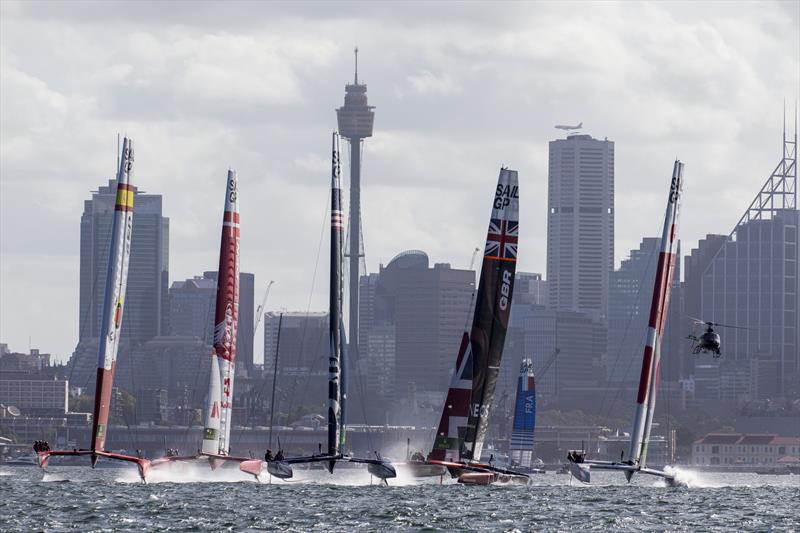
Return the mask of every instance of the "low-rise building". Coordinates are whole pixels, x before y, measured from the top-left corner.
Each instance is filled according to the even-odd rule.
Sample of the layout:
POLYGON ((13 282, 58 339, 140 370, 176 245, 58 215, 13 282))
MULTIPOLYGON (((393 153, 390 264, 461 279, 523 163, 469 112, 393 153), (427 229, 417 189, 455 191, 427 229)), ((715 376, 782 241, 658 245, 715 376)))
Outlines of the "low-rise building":
POLYGON ((55 416, 62 415, 68 411, 69 385, 68 380, 8 380, 0 379, 0 403, 10 406, 16 406, 24 415, 45 416, 55 416))
POLYGON ((694 442, 692 450, 692 464, 702 466, 714 466, 777 465, 779 460, 788 456, 793 457, 800 456, 800 437, 783 437, 773 434, 712 433, 694 442))

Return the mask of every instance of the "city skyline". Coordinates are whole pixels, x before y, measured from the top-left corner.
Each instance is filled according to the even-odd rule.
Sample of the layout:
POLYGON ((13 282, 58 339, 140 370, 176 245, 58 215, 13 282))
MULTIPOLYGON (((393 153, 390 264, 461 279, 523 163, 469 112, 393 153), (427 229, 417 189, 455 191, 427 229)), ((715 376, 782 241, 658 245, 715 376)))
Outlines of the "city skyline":
MULTIPOLYGON (((242 195, 242 269, 256 274, 255 300, 260 301, 268 280, 276 280, 267 309, 306 310, 327 200, 328 140, 344 85, 352 79, 352 46, 361 47, 359 79, 370 86, 370 103, 378 107, 375 132, 365 148, 362 204, 367 272, 405 249, 424 249, 434 261, 465 269, 484 232, 483 192, 503 163, 519 170, 525 189, 520 271, 545 272, 547 172, 547 141, 563 137, 552 125, 584 121, 586 133, 616 141, 616 266, 643 237, 656 236, 659 228, 650 213, 661 209, 663 184, 675 155, 685 161, 688 180, 682 227, 685 252, 708 233, 728 234, 780 157, 782 100, 797 93, 798 14, 785 4, 704 4, 695 8, 662 4, 585 6, 541 4, 494 7, 464 6, 448 26, 432 31, 429 18, 403 8, 306 5, 217 11, 220 7, 202 3, 192 15, 171 5, 50 5, 2 3, 0 217, 0 339, 19 351, 30 342, 64 362, 78 339, 79 219, 86 195, 113 176, 117 130, 132 136, 137 144, 135 183, 141 190, 164 196, 163 214, 171 220, 170 281, 184 279, 213 264, 220 207, 215 195, 229 165, 240 171, 242 195), (20 219, 37 221, 25 233, 14 231, 20 219), (595 61, 610 50, 619 58, 617 62, 595 61), (395 15, 405 22, 375 30, 395 15), (41 316, 57 317, 43 333, 41 316), (668 32, 659 30, 665 16, 674 24, 668 32), (569 31, 556 21, 571 18, 569 31), (292 36, 298 22, 308 30, 292 36), (291 237, 282 229, 292 223, 291 237)), ((324 309, 326 296, 324 268, 318 268, 310 309, 324 309)), ((787 122, 792 130, 794 102, 788 101, 787 122)), ((344 175, 349 171, 349 157, 343 153, 344 175)))

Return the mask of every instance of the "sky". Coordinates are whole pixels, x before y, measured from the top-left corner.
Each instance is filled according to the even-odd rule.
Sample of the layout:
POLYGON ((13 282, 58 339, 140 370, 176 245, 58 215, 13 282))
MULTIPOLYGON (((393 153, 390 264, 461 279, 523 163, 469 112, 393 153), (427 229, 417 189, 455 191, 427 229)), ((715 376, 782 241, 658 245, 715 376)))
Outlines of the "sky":
POLYGON ((336 126, 335 109, 343 104, 344 86, 353 78, 353 47, 359 46, 359 81, 368 84, 369 104, 376 106, 374 136, 366 141, 362 167, 362 214, 367 269, 372 272, 404 249, 422 249, 435 261, 467 269, 474 248, 484 241, 492 193, 501 165, 519 170, 521 227, 518 271, 546 272, 547 142, 565 136, 553 125, 583 123, 585 133, 615 141, 616 265, 645 237, 659 233, 674 158, 685 162, 685 190, 680 233, 684 254, 708 233, 728 234, 780 159, 784 98, 790 124, 800 86, 800 2, 569 2, 547 3, 297 2, 22 2, 0 1, 0 340, 18 352, 37 347, 64 361, 76 346, 78 330, 79 222, 85 199, 115 173, 117 132, 135 139, 134 183, 141 189, 164 196, 164 215, 170 218, 170 282, 216 268, 226 169, 238 171, 242 223, 241 270, 256 273, 256 302, 260 301, 268 280, 275 280, 266 309, 323 310, 327 305, 327 237, 330 135, 336 126))

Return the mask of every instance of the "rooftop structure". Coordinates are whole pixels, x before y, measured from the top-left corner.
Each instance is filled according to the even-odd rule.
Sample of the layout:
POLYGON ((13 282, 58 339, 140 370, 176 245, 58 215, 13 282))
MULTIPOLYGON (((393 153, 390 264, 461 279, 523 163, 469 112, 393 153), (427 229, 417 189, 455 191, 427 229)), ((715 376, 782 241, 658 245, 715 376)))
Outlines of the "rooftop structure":
POLYGON ((722 349, 725 359, 742 361, 771 360, 776 362, 772 391, 762 388, 760 395, 780 395, 797 380, 800 373, 800 315, 798 311, 798 268, 800 241, 797 234, 800 217, 797 207, 797 133, 796 120, 794 138, 787 138, 784 126, 781 160, 704 270, 701 279, 701 319, 742 327, 724 331, 722 349))

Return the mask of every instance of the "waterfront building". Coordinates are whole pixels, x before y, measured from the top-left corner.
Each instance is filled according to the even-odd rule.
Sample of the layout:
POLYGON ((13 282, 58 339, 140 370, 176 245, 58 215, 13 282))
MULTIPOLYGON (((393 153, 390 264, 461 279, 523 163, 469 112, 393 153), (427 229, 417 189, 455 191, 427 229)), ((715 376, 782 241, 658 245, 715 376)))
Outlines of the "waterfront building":
POLYGON ((710 433, 695 441, 692 446, 692 455, 691 464, 701 466, 728 466, 732 467, 741 466, 778 466, 788 463, 800 463, 800 436, 780 436, 773 434, 710 433))
POLYGON ((65 380, 34 380, 0 379, 0 404, 17 407, 23 415, 32 416, 58 416, 67 413, 69 405, 69 382, 65 380))

